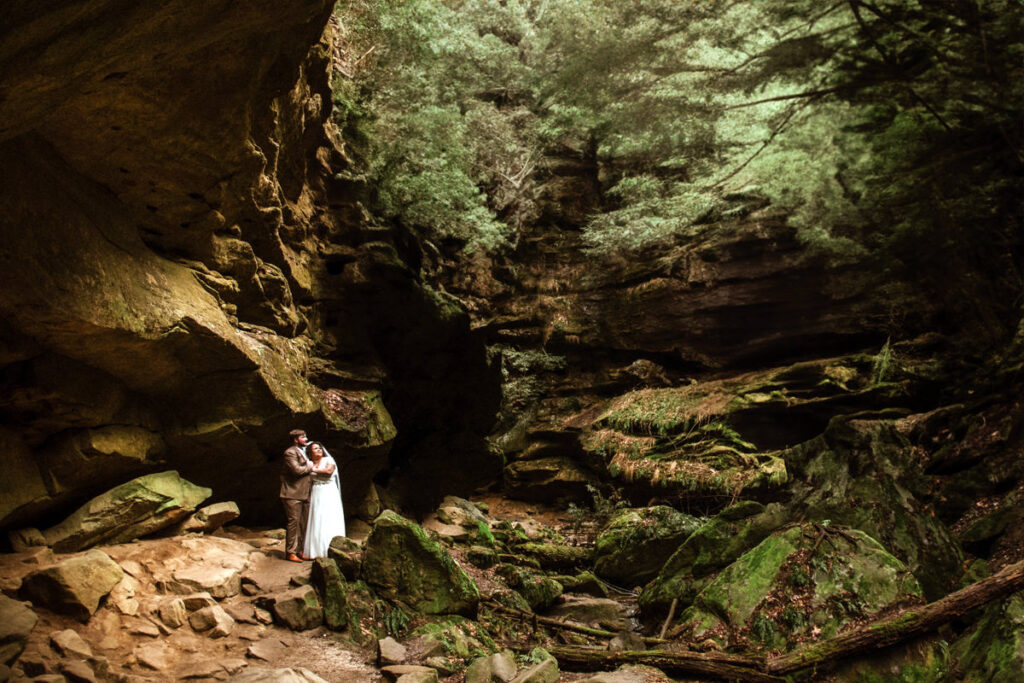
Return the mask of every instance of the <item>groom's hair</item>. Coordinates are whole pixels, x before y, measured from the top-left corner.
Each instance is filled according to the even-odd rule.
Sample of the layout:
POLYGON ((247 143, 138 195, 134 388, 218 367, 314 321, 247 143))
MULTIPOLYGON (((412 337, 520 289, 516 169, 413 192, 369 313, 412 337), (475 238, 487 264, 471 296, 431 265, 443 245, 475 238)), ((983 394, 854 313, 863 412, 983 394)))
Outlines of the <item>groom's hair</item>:
POLYGON ((294 429, 289 432, 289 436, 294 440, 301 436, 305 435, 307 433, 303 430, 299 429, 294 429))

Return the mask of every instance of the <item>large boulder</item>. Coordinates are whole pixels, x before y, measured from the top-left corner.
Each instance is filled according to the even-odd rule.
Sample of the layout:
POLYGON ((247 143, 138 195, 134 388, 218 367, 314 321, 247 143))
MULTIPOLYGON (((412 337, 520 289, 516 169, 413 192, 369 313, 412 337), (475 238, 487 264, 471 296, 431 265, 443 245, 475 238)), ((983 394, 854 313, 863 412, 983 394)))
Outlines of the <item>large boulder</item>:
POLYGON ((0 665, 8 665, 18 657, 24 649, 30 633, 38 621, 38 616, 25 604, 0 594, 0 665))
POLYGON ((788 451, 786 457, 790 469, 797 473, 793 486, 794 498, 789 508, 792 519, 825 520, 859 529, 876 539, 911 568, 929 600, 938 599, 955 587, 962 574, 963 552, 952 534, 922 499, 930 485, 921 473, 917 452, 898 421, 883 419, 852 419, 841 417, 833 420, 822 435, 788 451))
POLYGON ((669 609, 672 602, 677 599, 682 607, 688 606, 716 572, 730 564, 744 553, 761 542, 789 519, 786 511, 778 504, 765 506, 753 501, 743 501, 726 508, 706 522, 683 542, 665 563, 656 577, 641 593, 639 603, 646 616, 660 616, 669 609))
POLYGON ((623 510, 614 516, 601 532, 596 541, 594 570, 597 575, 614 582, 632 585, 642 585, 654 577, 683 541, 702 525, 698 519, 667 506, 623 510))
POLYGON ((91 550, 81 555, 65 559, 53 566, 41 569, 26 576, 23 581, 22 594, 34 603, 48 608, 55 612, 68 615, 86 623, 98 607, 100 602, 123 578, 124 572, 107 554, 99 550, 91 550))
POLYGON ((197 486, 180 477, 176 471, 168 471, 139 477, 120 485, 91 500, 73 513, 61 523, 44 531, 43 535, 49 545, 57 552, 73 552, 101 544, 115 544, 137 539, 172 525, 187 516, 213 492, 209 489, 197 486))
POLYGON ((380 596, 390 600, 400 601, 425 614, 456 614, 474 617, 479 601, 479 592, 475 584, 443 547, 429 539, 420 526, 390 511, 385 511, 376 519, 363 551, 362 574, 364 580, 375 588, 380 596))
POLYGON ((702 589, 693 604, 680 617, 684 631, 693 641, 716 640, 723 644, 735 644, 741 640, 766 649, 787 649, 797 642, 825 639, 834 635, 845 625, 872 618, 884 609, 923 603, 921 588, 908 568, 867 534, 850 528, 805 524, 796 525, 775 533, 727 567, 702 589))

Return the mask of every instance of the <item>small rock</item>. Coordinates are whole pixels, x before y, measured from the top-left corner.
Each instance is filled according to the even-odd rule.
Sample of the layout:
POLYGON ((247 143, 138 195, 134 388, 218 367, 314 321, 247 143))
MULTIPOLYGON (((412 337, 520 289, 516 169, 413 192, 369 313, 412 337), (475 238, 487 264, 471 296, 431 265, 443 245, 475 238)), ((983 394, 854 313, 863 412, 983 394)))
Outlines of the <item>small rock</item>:
POLYGON ((31 678, 36 678, 50 672, 50 666, 46 659, 37 654, 23 656, 18 659, 17 665, 25 675, 31 678))
POLYGON ((291 669, 271 669, 247 667, 244 671, 228 679, 234 683, 328 683, 326 681, 305 668, 291 669))
POLYGON ((246 660, 239 658, 228 658, 230 659, 225 659, 220 662, 223 669, 230 675, 236 674, 249 665, 246 660))
POLYGON ((120 613, 129 616, 133 616, 137 614, 140 607, 140 602, 134 598, 140 582, 131 576, 126 574, 116 586, 111 591, 107 598, 107 603, 114 606, 120 613))
POLYGON ((432 656, 425 659, 423 664, 437 670, 439 676, 444 677, 448 677, 455 673, 458 668, 450 658, 441 656, 432 656))
POLYGON ((42 566, 53 564, 56 560, 55 556, 52 550, 47 547, 34 547, 25 552, 25 556, 21 560, 23 564, 42 566))
POLYGON ((396 680, 396 683, 438 683, 438 672, 430 667, 427 671, 412 672, 401 676, 396 680))
POLYGON ((238 518, 241 513, 236 503, 228 501, 209 505, 198 510, 182 522, 170 528, 171 535, 178 535, 186 533, 209 533, 238 518))
POLYGON ((273 606, 273 611, 276 621, 287 628, 296 631, 308 630, 321 625, 323 621, 323 611, 321 607, 315 590, 310 586, 296 588, 281 594, 274 599, 273 606))
POLYGON ((259 659, 269 662, 276 661, 287 649, 287 645, 280 640, 275 638, 267 638, 258 641, 249 646, 246 653, 248 657, 259 659))
POLYGON ((509 650, 504 650, 491 655, 492 675, 499 680, 506 683, 514 679, 517 672, 517 666, 515 662, 515 657, 513 652, 509 650))
POLYGON ((224 678, 224 669, 220 662, 208 659, 195 660, 188 661, 178 668, 177 674, 176 678, 180 680, 199 679, 224 678))
POLYGON ((183 603, 187 611, 192 612, 210 606, 217 604, 216 600, 207 592, 189 594, 182 598, 183 603))
POLYGON ((487 657, 477 658, 467 669, 465 675, 465 683, 490 683, 497 681, 507 683, 515 678, 517 669, 513 653, 506 650, 487 657))
POLYGON ((383 666, 401 664, 405 662, 407 655, 406 648, 389 636, 377 641, 377 666, 383 666))
POLYGON ((217 638, 229 635, 234 627, 234 621, 220 605, 213 605, 193 612, 189 617, 189 623, 196 632, 205 632, 208 637, 217 638))
POLYGON ((393 683, 406 676, 411 675, 426 676, 429 678, 422 678, 417 680, 437 682, 437 671, 430 667, 411 665, 391 665, 380 668, 380 670, 385 679, 393 683))
POLYGON ((61 631, 52 633, 50 637, 51 645, 55 648, 57 652, 65 656, 74 657, 81 659, 88 659, 92 657, 93 653, 91 648, 81 637, 75 630, 68 629, 61 631))
POLYGON ((470 533, 462 526, 446 524, 430 514, 423 522, 422 527, 425 531, 432 532, 440 539, 444 541, 449 541, 457 543, 462 543, 470 540, 470 533))
POLYGON ((263 591, 258 582, 254 577, 246 575, 241 576, 241 592, 247 596, 257 595, 263 591))
POLYGON ((77 659, 62 662, 61 667, 61 672, 67 680, 76 683, 96 683, 97 679, 95 673, 88 663, 83 660, 77 659))
POLYGON ((256 624, 258 623, 255 616, 255 608, 250 604, 244 602, 239 604, 226 604, 222 605, 226 612, 237 622, 241 623, 256 624))
POLYGON ((273 617, 271 612, 265 609, 258 607, 254 607, 254 616, 257 622, 261 624, 268 625, 273 622, 273 617))
POLYGON ((614 652, 619 651, 643 651, 647 649, 643 638, 635 633, 627 631, 620 631, 609 643, 607 649, 614 652))
POLYGON ((143 644, 135 648, 134 655, 139 664, 143 667, 157 671, 165 671, 175 659, 175 654, 167 643, 161 642, 152 642, 143 644))
POLYGON ((148 574, 143 566, 138 561, 127 559, 119 562, 119 564, 124 572, 139 580, 146 578, 148 574))
POLYGON ((45 675, 38 676, 33 679, 33 683, 66 683, 67 679, 63 675, 57 674, 43 674, 45 675))
POLYGON ((527 669, 513 679, 511 683, 556 683, 559 678, 559 672, 557 661, 553 659, 547 659, 527 669))
POLYGON ((0 664, 8 665, 19 656, 24 649, 30 633, 38 621, 38 615, 24 603, 0 595, 0 664))
POLYGON ((187 619, 188 615, 188 611, 185 602, 182 598, 175 597, 165 601, 160 605, 158 613, 162 623, 168 627, 174 629, 181 627, 187 619))
POLYGON ((605 672, 583 680, 579 683, 672 683, 670 679, 662 672, 656 668, 644 666, 633 666, 627 665, 614 672, 605 672))
POLYGON ((471 564, 481 569, 487 569, 494 566, 498 561, 498 555, 493 549, 482 546, 475 545, 470 547, 467 553, 467 558, 471 564))
POLYGON ((152 622, 140 620, 134 620, 131 624, 128 630, 133 635, 137 635, 155 638, 159 638, 162 634, 161 630, 154 624, 152 622))

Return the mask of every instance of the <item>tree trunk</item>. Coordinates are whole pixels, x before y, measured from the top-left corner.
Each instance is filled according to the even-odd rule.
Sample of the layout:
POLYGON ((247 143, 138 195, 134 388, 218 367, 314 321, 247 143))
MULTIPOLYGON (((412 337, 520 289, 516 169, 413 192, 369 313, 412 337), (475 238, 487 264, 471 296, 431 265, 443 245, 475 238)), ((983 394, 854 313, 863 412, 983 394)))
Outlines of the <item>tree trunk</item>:
POLYGON ((647 651, 641 652, 614 652, 586 648, 564 647, 550 647, 549 651, 558 661, 560 667, 569 670, 580 670, 603 671, 612 670, 623 664, 641 664, 657 668, 667 673, 678 674, 697 674, 723 680, 762 683, 779 683, 786 679, 762 672, 765 660, 722 653, 674 652, 647 651))

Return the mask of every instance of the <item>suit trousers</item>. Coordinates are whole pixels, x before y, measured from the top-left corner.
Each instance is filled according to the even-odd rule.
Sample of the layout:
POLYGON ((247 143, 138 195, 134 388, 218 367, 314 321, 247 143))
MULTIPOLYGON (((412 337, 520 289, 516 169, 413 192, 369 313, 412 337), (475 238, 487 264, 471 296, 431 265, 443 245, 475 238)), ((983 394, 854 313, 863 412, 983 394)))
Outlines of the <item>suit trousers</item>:
POLYGON ((286 554, 301 554, 308 519, 309 505, 309 500, 301 500, 282 498, 281 500, 285 510, 286 518, 286 543, 285 550, 286 554))

